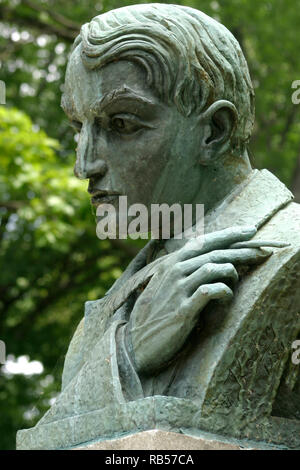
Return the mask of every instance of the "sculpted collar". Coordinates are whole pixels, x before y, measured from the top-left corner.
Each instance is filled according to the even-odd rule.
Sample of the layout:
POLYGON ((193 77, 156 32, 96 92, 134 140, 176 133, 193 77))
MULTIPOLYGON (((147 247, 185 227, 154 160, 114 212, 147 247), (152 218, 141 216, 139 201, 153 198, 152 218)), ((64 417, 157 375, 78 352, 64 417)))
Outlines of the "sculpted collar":
MULTIPOLYGON (((293 195, 280 180, 267 170, 254 170, 248 179, 242 183, 231 193, 215 208, 210 211, 205 215, 204 224, 205 233, 208 233, 228 228, 232 226, 255 226, 259 229, 282 208, 292 201, 293 195)), ((180 248, 186 243, 185 239, 180 240, 170 239, 165 242, 164 248, 166 253, 170 253, 180 248)))

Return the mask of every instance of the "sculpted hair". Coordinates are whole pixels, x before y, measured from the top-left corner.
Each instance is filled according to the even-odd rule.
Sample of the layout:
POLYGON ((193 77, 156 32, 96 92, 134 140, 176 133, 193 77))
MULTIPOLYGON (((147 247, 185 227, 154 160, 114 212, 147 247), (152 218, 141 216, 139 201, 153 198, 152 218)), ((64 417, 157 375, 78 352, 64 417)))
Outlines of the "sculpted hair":
POLYGON ((154 88, 164 102, 169 103, 174 102, 180 113, 186 116, 205 111, 215 100, 224 99, 231 101, 238 111, 238 121, 232 140, 232 152, 239 155, 243 152, 250 138, 254 121, 254 93, 246 61, 237 40, 224 26, 201 12, 192 8, 165 4, 143 4, 120 8, 98 16, 82 26, 80 34, 74 42, 73 51, 78 47, 85 67, 95 69, 115 60, 128 60, 136 62, 143 66, 146 71, 148 85, 154 88))

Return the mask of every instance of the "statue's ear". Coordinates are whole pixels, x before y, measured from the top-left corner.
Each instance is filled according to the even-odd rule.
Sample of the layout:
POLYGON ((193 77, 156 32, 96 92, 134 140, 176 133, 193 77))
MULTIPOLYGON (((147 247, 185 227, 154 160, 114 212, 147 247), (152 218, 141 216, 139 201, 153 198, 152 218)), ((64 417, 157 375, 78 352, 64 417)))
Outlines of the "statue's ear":
POLYGON ((231 146, 231 139, 237 124, 238 114, 234 104, 226 100, 219 100, 211 105, 199 118, 199 125, 203 128, 201 147, 201 153, 199 162, 204 165, 209 165, 227 153, 231 146))

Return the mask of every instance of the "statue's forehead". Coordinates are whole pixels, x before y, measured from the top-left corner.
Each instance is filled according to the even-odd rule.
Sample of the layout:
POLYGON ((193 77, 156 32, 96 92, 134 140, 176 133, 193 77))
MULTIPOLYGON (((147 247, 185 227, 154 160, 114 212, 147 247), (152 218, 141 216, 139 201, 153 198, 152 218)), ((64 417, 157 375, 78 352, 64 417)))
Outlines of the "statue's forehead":
POLYGON ((85 114, 96 99, 100 99, 103 95, 103 90, 101 73, 96 70, 90 70, 85 67, 81 58, 78 48, 71 54, 69 59, 66 73, 64 89, 64 97, 63 99, 68 108, 73 108, 74 112, 79 115, 85 114))
POLYGON ((70 114, 76 115, 78 118, 89 113, 95 103, 112 94, 116 91, 127 88, 151 101, 158 101, 147 84, 145 72, 141 67, 130 61, 123 60, 109 63, 102 68, 91 70, 86 68, 81 58, 79 47, 71 55, 68 63, 66 75, 63 100, 64 108, 67 108, 70 114))

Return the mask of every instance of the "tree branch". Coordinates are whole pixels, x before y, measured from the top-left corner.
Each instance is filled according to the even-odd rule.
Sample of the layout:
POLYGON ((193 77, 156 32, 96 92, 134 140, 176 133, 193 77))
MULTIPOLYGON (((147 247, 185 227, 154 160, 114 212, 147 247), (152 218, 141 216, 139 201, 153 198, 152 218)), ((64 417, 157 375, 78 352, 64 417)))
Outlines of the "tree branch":
POLYGON ((13 23, 14 23, 20 26, 28 26, 34 29, 38 30, 42 33, 54 34, 64 40, 69 42, 73 42, 79 31, 61 28, 53 24, 43 22, 39 18, 31 16, 22 16, 18 14, 16 15, 14 10, 0 5, 0 18, 4 21, 11 23, 11 16, 13 16, 13 23))
POLYGON ((69 29, 76 30, 77 34, 80 29, 81 25, 78 23, 74 21, 69 19, 57 12, 56 12, 45 6, 41 6, 30 0, 22 0, 21 2, 30 8, 38 12, 45 13, 46 13, 54 20, 63 26, 69 29))

